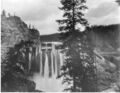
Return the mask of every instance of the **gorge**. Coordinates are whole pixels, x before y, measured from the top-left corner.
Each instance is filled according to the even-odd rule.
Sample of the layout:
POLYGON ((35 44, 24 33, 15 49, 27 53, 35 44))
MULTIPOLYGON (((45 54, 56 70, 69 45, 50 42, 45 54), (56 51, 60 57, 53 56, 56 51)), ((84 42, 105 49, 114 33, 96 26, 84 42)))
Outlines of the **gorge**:
MULTIPOLYGON (((1 32, 1 45, 2 53, 1 51, 2 63, 1 62, 2 66, 1 65, 2 71, 2 75, 1 79, 4 75, 6 69, 4 63, 7 53, 9 50, 9 48, 14 47, 18 43, 23 40, 23 41, 27 41, 29 40, 34 42, 34 45, 25 49, 26 53, 27 54, 23 53, 23 57, 25 57, 28 61, 28 71, 30 75, 28 75, 30 81, 32 81, 32 87, 33 87, 37 90, 39 90, 53 92, 63 91, 65 86, 63 85, 62 84, 62 78, 56 78, 60 75, 61 71, 61 67, 64 63, 65 56, 64 55, 58 47, 62 43, 59 39, 60 35, 59 33, 48 35, 40 35, 38 30, 34 28, 30 28, 22 21, 20 17, 16 16, 12 16, 8 17, 2 15, 1 32)), ((114 82, 119 88, 120 80, 119 72, 120 70, 120 37, 120 27, 119 23, 114 25, 102 26, 95 26, 90 28, 88 36, 90 41, 93 46, 95 53, 95 60, 97 64, 97 69, 99 77, 98 78, 98 91, 102 91, 109 88, 114 82)), ((23 90, 21 87, 13 91, 28 91, 27 89, 23 90)), ((2 89, 2 90, 6 91, 3 89, 2 89)))

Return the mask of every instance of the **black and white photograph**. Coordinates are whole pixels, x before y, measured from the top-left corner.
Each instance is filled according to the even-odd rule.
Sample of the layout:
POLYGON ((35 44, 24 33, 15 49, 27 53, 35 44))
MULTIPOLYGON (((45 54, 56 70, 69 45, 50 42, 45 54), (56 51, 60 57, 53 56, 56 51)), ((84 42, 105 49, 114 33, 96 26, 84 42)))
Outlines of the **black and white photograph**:
POLYGON ((18 92, 16 93, 31 92, 33 93, 38 92, 69 92, 100 92, 107 93, 111 92, 116 93, 120 93, 120 0, 1 0, 1 32, 0 30, 1 38, 1 53, 0 51, 1 59, 0 69, 1 75, 1 92, 18 92))

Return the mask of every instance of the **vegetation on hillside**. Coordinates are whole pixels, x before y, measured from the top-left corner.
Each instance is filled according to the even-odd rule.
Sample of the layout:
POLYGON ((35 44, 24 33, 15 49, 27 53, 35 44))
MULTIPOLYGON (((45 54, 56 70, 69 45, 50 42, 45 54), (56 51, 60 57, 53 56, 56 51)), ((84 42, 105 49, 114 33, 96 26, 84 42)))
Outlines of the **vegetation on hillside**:
POLYGON ((28 49, 31 45, 32 48, 33 42, 27 41, 21 41, 20 43, 15 45, 13 48, 9 48, 9 50, 7 54, 6 59, 3 61, 1 67, 2 65, 2 74, 1 79, 2 91, 6 91, 6 92, 8 91, 12 92, 10 91, 14 92, 21 91, 21 92, 34 91, 35 89, 35 83, 31 81, 28 80, 29 71, 28 70, 28 64, 29 60, 28 56, 25 55, 28 55, 29 51, 28 53, 28 49))
POLYGON ((107 50, 108 47, 109 52, 111 50, 115 50, 120 47, 120 31, 119 33, 120 24, 114 24, 105 26, 104 25, 98 26, 92 26, 89 30, 91 31, 88 33, 89 39, 90 39, 92 44, 95 46, 93 47, 97 47, 101 48, 102 52, 103 50, 107 50))

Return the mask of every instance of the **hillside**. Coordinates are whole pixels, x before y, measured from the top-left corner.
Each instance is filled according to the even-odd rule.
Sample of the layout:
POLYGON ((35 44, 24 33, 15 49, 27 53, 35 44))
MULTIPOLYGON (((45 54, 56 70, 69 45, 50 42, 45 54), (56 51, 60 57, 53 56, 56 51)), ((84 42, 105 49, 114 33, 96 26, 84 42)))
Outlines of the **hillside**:
POLYGON ((6 54, 9 47, 14 47, 15 44, 17 44, 22 40, 26 41, 29 40, 37 41, 37 43, 40 42, 40 39, 38 30, 30 28, 32 29, 29 29, 27 25, 26 23, 25 25, 25 22, 21 20, 21 18, 17 16, 12 16, 6 17, 5 15, 1 15, 1 58, 3 59, 5 58, 5 54, 6 54), (33 33, 34 30, 34 35, 33 33))
POLYGON ((55 33, 55 34, 46 35, 42 35, 40 36, 41 42, 48 42, 55 41, 53 42, 57 41, 61 41, 59 40, 60 34, 59 33, 55 33))
POLYGON ((29 48, 27 47, 32 47, 34 46, 30 46, 32 40, 32 45, 37 46, 40 42, 40 37, 39 32, 37 29, 33 28, 28 28, 27 24, 22 20, 21 19, 20 17, 16 16, 11 16, 9 13, 9 16, 6 16, 4 11, 3 14, 1 16, 1 91, 4 92, 21 92, 36 91, 35 88, 36 84, 28 78, 28 74, 30 74, 31 73, 27 71, 27 66, 29 61, 28 60, 28 55, 26 55, 30 52, 28 50, 29 48), (23 62, 24 64, 21 63, 23 62), (23 51, 24 49, 24 53, 23 51))
POLYGON ((100 50, 105 52, 106 51, 116 51, 116 48, 117 50, 120 46, 120 24, 116 24, 116 25, 100 26, 95 26, 91 27, 89 32, 88 35, 91 42, 94 46, 95 47, 99 48, 100 50))

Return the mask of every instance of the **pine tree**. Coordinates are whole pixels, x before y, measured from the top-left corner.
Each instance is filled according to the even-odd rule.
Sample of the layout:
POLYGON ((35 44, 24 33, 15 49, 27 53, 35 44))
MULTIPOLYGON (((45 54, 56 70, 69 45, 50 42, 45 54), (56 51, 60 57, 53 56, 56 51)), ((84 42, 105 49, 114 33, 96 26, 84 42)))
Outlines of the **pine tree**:
POLYGON ((92 49, 89 45, 88 42, 87 35, 87 31, 83 32, 82 33, 80 28, 77 27, 88 27, 88 23, 86 19, 84 17, 84 11, 88 8, 85 6, 86 0, 61 0, 62 7, 59 9, 64 11, 63 18, 62 20, 58 20, 56 21, 60 24, 59 31, 63 32, 61 34, 61 39, 63 42, 62 48, 66 58, 63 66, 62 67, 62 72, 61 77, 63 76, 64 78, 63 83, 68 83, 69 87, 64 90, 68 91, 67 90, 74 92, 79 91, 95 91, 95 89, 90 85, 92 84, 95 77, 95 70, 94 57, 92 49))
POLYGON ((116 1, 120 6, 120 0, 116 0, 116 1))
POLYGON ((6 11, 4 9, 2 12, 2 16, 6 17, 6 11))
POLYGON ((8 17, 11 17, 11 15, 12 14, 8 13, 8 17))

